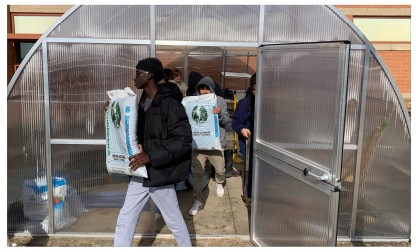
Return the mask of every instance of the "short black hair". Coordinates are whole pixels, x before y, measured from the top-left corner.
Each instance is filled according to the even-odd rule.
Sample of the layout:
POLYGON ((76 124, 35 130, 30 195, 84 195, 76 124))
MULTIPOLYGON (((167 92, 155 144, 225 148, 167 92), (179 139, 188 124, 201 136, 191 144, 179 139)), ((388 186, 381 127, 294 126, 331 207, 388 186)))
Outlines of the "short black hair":
POLYGON ((252 86, 256 84, 256 73, 255 73, 251 76, 250 81, 250 86, 252 86))
POLYGON ((157 83, 161 80, 163 79, 163 66, 160 60, 156 58, 146 58, 139 61, 136 66, 136 69, 147 71, 152 74, 155 81, 157 83))
POLYGON ((205 84, 199 84, 198 86, 198 90, 203 88, 206 89, 210 89, 211 90, 209 86, 205 84))
POLYGON ((163 72, 164 72, 165 75, 169 77, 172 71, 172 70, 168 68, 164 68, 163 72))

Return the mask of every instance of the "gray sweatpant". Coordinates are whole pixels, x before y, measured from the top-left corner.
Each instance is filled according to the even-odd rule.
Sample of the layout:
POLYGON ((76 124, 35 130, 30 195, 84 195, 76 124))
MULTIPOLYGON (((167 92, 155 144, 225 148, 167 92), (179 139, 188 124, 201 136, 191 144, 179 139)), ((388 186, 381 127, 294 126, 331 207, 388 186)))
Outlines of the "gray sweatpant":
POLYGON ((166 224, 173 234, 177 242, 178 246, 188 247, 192 246, 188 230, 179 207, 176 192, 173 184, 159 187, 143 187, 142 183, 143 178, 133 176, 130 181, 127 192, 124 204, 120 211, 117 221, 114 242, 114 246, 131 246, 137 223, 143 209, 150 196, 160 210, 166 224))

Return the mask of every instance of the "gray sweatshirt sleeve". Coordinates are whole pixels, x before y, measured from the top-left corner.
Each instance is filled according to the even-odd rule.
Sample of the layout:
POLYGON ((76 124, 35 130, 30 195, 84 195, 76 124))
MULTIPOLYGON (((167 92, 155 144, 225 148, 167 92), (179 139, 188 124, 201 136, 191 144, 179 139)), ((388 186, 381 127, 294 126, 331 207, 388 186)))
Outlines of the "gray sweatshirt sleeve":
POLYGON ((219 122, 220 126, 226 129, 228 131, 231 126, 232 120, 228 113, 227 109, 227 105, 225 100, 221 97, 217 96, 217 106, 221 108, 221 110, 219 114, 218 113, 219 122))

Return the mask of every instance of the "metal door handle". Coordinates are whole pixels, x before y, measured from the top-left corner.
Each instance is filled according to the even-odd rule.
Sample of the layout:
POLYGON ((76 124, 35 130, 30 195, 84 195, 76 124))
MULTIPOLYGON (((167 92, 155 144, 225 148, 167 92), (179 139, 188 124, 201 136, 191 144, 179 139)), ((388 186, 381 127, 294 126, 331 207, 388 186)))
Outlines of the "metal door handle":
POLYGON ((310 171, 308 168, 305 168, 303 171, 303 172, 305 176, 310 175, 318 179, 319 180, 324 181, 328 181, 329 179, 329 178, 328 174, 324 173, 320 176, 315 174, 311 172, 310 171))

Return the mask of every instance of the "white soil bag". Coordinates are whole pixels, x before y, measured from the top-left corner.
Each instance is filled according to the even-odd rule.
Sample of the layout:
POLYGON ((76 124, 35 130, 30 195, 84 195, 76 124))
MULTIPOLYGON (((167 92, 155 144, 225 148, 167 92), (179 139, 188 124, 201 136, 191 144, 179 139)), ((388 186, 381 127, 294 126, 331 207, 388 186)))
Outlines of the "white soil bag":
POLYGON ((140 167, 134 171, 129 168, 129 157, 140 152, 138 147, 136 131, 138 114, 137 105, 137 97, 133 91, 127 86, 124 90, 112 90, 107 92, 107 93, 111 100, 105 116, 106 134, 106 163, 107 169, 110 174, 115 173, 148 178, 147 171, 145 166, 140 167))
POLYGON ((192 148, 200 150, 222 150, 220 138, 219 125, 218 115, 211 113, 216 106, 217 99, 214 93, 197 96, 188 96, 183 98, 182 103, 185 109, 188 116, 192 131, 193 140, 192 143, 192 148))

